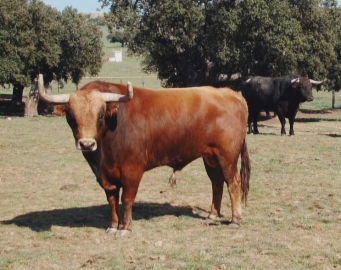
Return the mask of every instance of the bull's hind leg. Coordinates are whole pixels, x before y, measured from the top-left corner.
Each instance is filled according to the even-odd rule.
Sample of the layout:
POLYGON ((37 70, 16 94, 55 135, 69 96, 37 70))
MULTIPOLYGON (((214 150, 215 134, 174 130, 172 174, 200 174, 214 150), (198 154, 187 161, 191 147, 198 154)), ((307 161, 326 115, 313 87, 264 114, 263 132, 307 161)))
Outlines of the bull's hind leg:
POLYGON ((232 218, 230 226, 233 227, 239 227, 242 218, 241 211, 241 182, 240 177, 237 171, 237 166, 230 166, 231 170, 225 174, 228 176, 225 178, 225 182, 227 183, 229 195, 230 196, 232 212, 232 218), (236 167, 234 168, 233 169, 231 167, 232 167, 236 167))
POLYGON ((231 153, 227 153, 227 155, 219 155, 219 162, 223 177, 228 189, 230 200, 231 200, 232 218, 230 226, 232 228, 237 228, 240 226, 240 222, 242 218, 241 211, 241 182, 237 167, 238 157, 232 159, 231 153), (226 159, 225 157, 230 157, 230 159, 226 159))
POLYGON ((224 178, 220 167, 217 161, 213 161, 206 158, 203 158, 206 171, 211 181, 212 187, 212 200, 211 209, 210 213, 208 217, 209 219, 214 220, 221 215, 220 211, 221 209, 221 205, 223 192, 224 184, 224 178))

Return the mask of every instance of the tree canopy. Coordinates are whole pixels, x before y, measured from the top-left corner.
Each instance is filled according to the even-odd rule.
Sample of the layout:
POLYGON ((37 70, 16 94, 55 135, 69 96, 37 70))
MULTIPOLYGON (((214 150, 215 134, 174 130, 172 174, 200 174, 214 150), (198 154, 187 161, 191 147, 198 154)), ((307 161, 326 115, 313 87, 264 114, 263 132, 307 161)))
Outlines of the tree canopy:
POLYGON ((23 0, 1 0, 0 5, 0 85, 7 85, 19 86, 20 89, 30 84, 37 73, 43 73, 45 82, 48 83, 55 79, 64 81, 71 80, 77 85, 81 78, 87 74, 92 75, 96 75, 100 70, 102 64, 103 48, 103 44, 101 40, 102 32, 98 25, 85 16, 77 12, 77 10, 67 7, 62 13, 38 0, 27 1, 23 0))
POLYGON ((330 86, 339 88, 341 81, 339 74, 340 68, 340 11, 335 0, 304 0, 300 1, 288 0, 216 0, 212 1, 202 0, 164 0, 160 1, 150 0, 99 0, 102 4, 110 7, 110 12, 105 19, 112 29, 123 29, 129 34, 127 44, 130 53, 143 56, 143 69, 148 72, 156 72, 166 86, 182 86, 210 84, 215 85, 222 83, 231 84, 231 75, 235 74, 248 75, 279 76, 292 73, 306 75, 315 79, 329 78, 330 86))

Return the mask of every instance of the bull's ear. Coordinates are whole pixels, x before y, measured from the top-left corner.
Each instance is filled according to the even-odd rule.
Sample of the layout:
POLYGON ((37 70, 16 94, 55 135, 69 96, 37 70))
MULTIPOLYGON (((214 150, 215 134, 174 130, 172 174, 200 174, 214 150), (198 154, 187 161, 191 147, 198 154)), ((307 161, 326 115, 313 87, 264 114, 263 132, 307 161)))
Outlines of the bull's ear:
POLYGON ((67 104, 63 104, 59 105, 55 105, 53 108, 53 114, 60 116, 64 116, 66 115, 66 111, 68 108, 67 104))
POLYGON ((106 105, 106 117, 111 117, 116 114, 117 110, 119 106, 120 105, 114 102, 107 102, 106 105))

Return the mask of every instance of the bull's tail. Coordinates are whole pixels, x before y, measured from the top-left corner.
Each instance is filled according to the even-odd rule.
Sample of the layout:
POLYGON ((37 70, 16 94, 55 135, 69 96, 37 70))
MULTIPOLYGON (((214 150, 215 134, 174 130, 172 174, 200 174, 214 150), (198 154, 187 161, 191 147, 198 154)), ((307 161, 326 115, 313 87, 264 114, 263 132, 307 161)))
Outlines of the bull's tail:
POLYGON ((241 164, 240 173, 241 183, 242 199, 242 203, 243 201, 246 205, 247 203, 247 197, 249 190, 249 184, 251 169, 250 161, 247 146, 246 140, 244 137, 243 145, 241 151, 241 164))

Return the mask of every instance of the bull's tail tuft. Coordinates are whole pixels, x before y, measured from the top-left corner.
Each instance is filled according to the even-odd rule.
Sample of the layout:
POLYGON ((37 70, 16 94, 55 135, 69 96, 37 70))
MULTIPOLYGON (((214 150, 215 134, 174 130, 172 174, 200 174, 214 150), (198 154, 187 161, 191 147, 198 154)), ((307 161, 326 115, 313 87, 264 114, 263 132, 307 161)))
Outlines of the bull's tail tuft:
POLYGON ((249 183, 250 179, 251 167, 247 146, 246 140, 244 137, 243 145, 241 151, 241 165, 240 172, 241 184, 242 198, 242 202, 244 202, 246 206, 247 204, 247 198, 249 190, 249 183))

